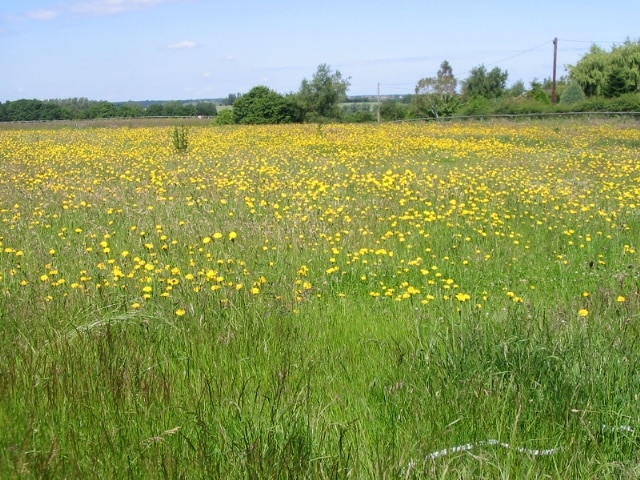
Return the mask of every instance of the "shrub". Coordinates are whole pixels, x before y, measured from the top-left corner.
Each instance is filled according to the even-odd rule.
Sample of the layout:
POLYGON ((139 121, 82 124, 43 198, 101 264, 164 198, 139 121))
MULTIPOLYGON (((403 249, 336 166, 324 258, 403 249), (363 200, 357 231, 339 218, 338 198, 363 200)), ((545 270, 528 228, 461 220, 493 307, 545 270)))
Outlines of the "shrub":
POLYGON ((568 105, 575 104, 584 100, 585 98, 585 94, 582 88, 576 81, 571 81, 567 86, 560 95, 560 99, 559 103, 562 105, 568 105))
POLYGON ((183 124, 180 128, 176 126, 173 131, 172 139, 174 148, 176 152, 181 153, 185 153, 188 148, 188 130, 183 124))
POLYGON ((459 110, 458 114, 465 116, 484 115, 488 115, 493 113, 493 102, 483 97, 475 97, 470 100, 463 105, 459 110))
POLYGON ((218 125, 229 125, 234 124, 234 115, 232 109, 225 109, 220 112, 215 118, 211 124, 218 125))

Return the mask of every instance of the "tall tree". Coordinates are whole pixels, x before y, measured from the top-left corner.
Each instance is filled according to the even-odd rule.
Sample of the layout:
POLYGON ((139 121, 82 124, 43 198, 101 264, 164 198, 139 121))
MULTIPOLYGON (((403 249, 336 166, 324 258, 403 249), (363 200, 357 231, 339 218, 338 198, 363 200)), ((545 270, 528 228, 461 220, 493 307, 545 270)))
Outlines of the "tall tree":
POLYGON ((418 115, 427 115, 436 118, 453 114, 459 104, 459 97, 456 90, 458 82, 453 73, 451 65, 445 60, 441 64, 439 69, 435 77, 426 77, 419 80, 415 88, 415 94, 413 98, 415 110, 418 115))
POLYGON ((286 98, 265 86, 256 86, 249 91, 246 95, 243 95, 236 99, 233 105, 233 112, 234 122, 240 124, 266 124, 289 123, 293 121, 294 117, 292 105, 286 98))
POLYGON ((626 93, 640 92, 640 41, 633 42, 628 40, 621 45, 613 46, 609 53, 594 43, 588 53, 584 56, 574 65, 568 66, 570 78, 580 85, 587 96, 595 96, 616 97, 626 93))
POLYGON ((463 95, 470 98, 475 97, 483 97, 489 99, 500 98, 505 92, 508 75, 508 71, 503 71, 495 66, 489 73, 484 65, 481 65, 472 69, 468 78, 462 82, 462 87, 463 95))
POLYGON ((333 71, 329 65, 325 64, 320 64, 317 69, 311 80, 303 79, 299 91, 296 96, 297 101, 302 109, 306 120, 329 119, 335 119, 340 118, 341 114, 339 103, 346 100, 346 93, 350 86, 350 77, 344 78, 338 70, 333 71))

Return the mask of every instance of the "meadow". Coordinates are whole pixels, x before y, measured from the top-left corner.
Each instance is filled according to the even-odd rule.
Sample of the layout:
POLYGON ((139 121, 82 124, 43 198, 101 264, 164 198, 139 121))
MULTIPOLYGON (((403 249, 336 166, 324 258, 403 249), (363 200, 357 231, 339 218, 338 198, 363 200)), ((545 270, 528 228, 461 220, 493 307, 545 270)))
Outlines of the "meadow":
POLYGON ((174 151, 171 127, 14 129, 0 133, 0 478, 637 478, 640 474, 640 130, 636 123, 563 122, 190 127, 187 153, 174 151))

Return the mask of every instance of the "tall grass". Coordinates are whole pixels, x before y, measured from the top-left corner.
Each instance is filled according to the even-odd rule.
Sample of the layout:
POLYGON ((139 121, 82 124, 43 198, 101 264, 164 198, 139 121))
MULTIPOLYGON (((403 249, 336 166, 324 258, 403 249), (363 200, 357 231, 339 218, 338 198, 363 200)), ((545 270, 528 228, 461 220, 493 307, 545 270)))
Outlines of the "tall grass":
POLYGON ((637 130, 613 125, 533 124, 523 125, 324 126, 322 133, 314 127, 190 128, 188 153, 174 154, 168 128, 3 132, 0 157, 6 172, 0 179, 0 477, 17 478, 634 478, 638 476, 640 284, 638 253, 640 192, 637 130))

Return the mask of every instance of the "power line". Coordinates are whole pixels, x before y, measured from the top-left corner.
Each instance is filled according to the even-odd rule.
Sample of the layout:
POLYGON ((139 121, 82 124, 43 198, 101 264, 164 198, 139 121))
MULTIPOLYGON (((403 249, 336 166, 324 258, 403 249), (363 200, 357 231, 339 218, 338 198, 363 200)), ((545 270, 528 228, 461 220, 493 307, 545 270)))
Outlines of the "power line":
MULTIPOLYGON (((498 65, 517 57, 527 54, 554 43, 554 40, 550 40, 518 52, 493 62, 485 64, 489 67, 498 65)), ((561 39, 562 38, 556 40, 565 43, 588 44, 608 44, 625 43, 612 40, 583 40, 561 39)), ((404 82, 402 83, 379 83, 380 87, 385 87, 385 90, 400 91, 404 88, 409 87, 413 88, 416 84, 416 82, 404 82)), ((457 74, 458 77, 463 77, 471 73, 473 69, 457 74)), ((565 51, 577 51, 582 49, 562 49, 565 51)), ((628 37, 625 41, 629 41, 628 37)))

